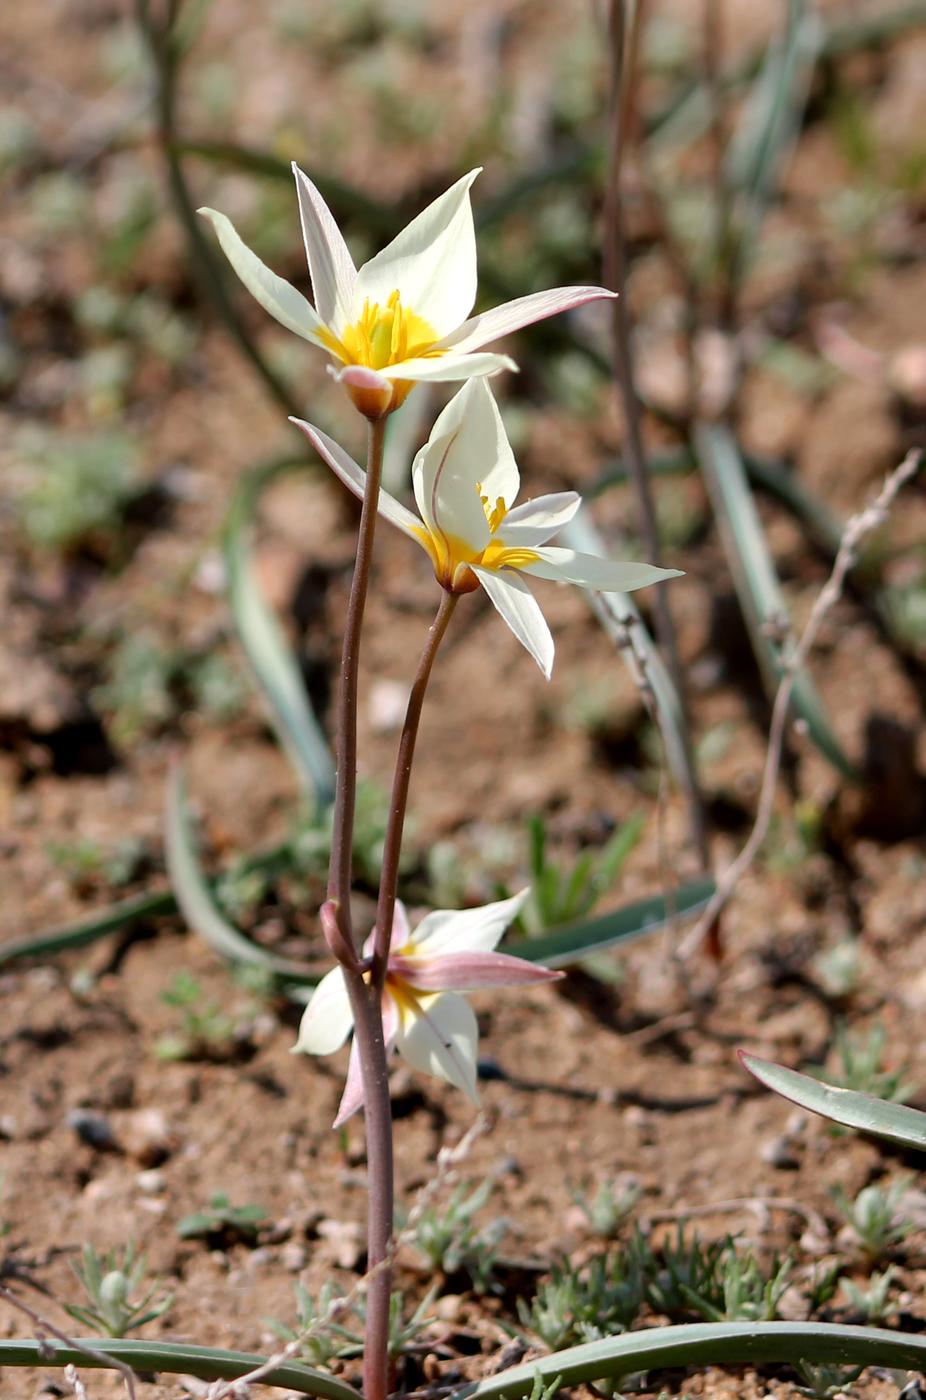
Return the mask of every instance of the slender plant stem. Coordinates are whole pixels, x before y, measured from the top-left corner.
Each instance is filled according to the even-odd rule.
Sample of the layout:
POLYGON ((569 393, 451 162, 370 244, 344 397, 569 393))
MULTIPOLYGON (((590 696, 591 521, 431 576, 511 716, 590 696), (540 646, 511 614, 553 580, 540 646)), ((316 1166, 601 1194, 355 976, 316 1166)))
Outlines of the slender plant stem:
POLYGON ((336 723, 336 753, 337 775, 327 896, 335 902, 341 930, 347 942, 352 943, 350 896, 352 880, 352 843, 356 796, 358 673, 361 634, 371 566, 385 442, 385 419, 370 421, 366 484, 358 536, 356 561, 348 605, 343 645, 336 723))
POLYGON ((200 283, 243 356, 247 359, 273 398, 291 416, 299 414, 299 404, 259 350, 240 317, 231 298, 214 252, 205 235, 181 163, 176 126, 176 97, 180 55, 174 31, 179 12, 177 0, 170 0, 163 20, 154 19, 149 0, 135 0, 136 17, 151 58, 154 75, 154 98, 157 117, 157 139, 163 158, 169 190, 176 214, 183 228, 200 283))
MULTIPOLYGON (((621 168, 626 142, 625 126, 631 106, 626 90, 633 75, 625 61, 625 49, 635 50, 639 41, 632 36, 628 47, 626 36, 626 0, 611 0, 610 19, 612 89, 611 93, 608 174, 605 201, 605 223, 603 268, 605 284, 620 295, 612 302, 612 331, 615 371, 626 423, 626 452, 634 483, 650 562, 658 566, 661 554, 656 513, 641 428, 640 406, 634 381, 629 314, 626 293, 626 243, 621 201, 621 168)), ((684 783, 693 841, 703 869, 709 868, 709 849, 704 805, 695 770, 687 722, 684 715, 684 692, 674 624, 665 591, 656 589, 653 604, 658 637, 683 710, 682 735, 685 747, 684 783)))
POLYGON ((436 655, 460 596, 443 590, 440 602, 421 655, 409 698, 397 756, 384 848, 376 918, 372 980, 380 990, 384 982, 390 947, 399 871, 402 839, 405 821, 411 771, 424 699, 436 655))

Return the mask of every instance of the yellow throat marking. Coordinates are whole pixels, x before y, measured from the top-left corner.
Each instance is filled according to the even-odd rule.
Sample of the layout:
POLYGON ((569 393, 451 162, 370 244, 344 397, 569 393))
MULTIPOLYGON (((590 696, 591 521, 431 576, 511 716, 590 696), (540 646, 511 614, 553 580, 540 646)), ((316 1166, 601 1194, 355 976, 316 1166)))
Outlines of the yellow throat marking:
POLYGON ((346 364, 359 365, 376 371, 412 358, 441 356, 445 351, 433 349, 438 336, 433 327, 415 312, 402 305, 400 291, 393 290, 385 307, 366 298, 360 318, 342 331, 340 338, 326 328, 318 332, 329 350, 346 364))
POLYGON ((540 556, 530 548, 507 545, 497 534, 508 512, 503 496, 497 497, 494 506, 483 492, 482 483, 477 483, 476 488, 492 536, 483 550, 474 550, 461 538, 443 530, 433 533, 424 526, 416 529, 416 534, 431 558, 438 581, 445 587, 454 591, 467 592, 478 586, 475 576, 467 566, 476 565, 488 570, 521 569, 537 561, 540 556))

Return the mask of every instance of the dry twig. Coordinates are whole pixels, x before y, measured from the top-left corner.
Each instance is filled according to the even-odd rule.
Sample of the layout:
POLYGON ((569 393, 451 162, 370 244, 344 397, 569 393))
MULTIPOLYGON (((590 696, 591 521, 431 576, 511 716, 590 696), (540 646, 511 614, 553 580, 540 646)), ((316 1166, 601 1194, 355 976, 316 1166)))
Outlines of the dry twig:
POLYGON ((739 855, 718 880, 716 891, 696 924, 679 947, 679 957, 686 958, 698 948, 755 858, 767 834, 773 811, 775 794, 786 734, 791 696, 797 675, 804 665, 815 642, 823 620, 841 596, 847 576, 857 561, 860 544, 866 536, 884 523, 899 491, 919 471, 921 452, 913 449, 888 476, 876 498, 847 522, 831 574, 816 600, 800 639, 782 660, 781 674, 773 705, 768 744, 755 823, 748 839, 739 855))

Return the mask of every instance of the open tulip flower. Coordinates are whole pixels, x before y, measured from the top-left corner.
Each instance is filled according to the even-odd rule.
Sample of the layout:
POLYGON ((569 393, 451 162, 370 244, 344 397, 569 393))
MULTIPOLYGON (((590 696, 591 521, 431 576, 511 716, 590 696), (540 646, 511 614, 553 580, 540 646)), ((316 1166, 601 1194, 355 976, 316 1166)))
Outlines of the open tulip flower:
MULTIPOLYGON (((507 926, 523 906, 528 889, 511 898, 466 911, 434 911, 425 917, 412 934, 403 904, 397 900, 393 924, 393 946, 389 956, 382 1000, 383 1033, 388 1055, 394 1047, 416 1070, 448 1080, 478 1103, 476 1058, 478 1035, 475 1013, 461 993, 496 987, 555 980, 563 975, 522 959, 494 951, 507 926)), ((343 1045, 354 1025, 342 968, 336 967, 320 981, 304 1013, 295 1050, 317 1054, 331 1054, 343 1045)), ((346 1085, 334 1127, 339 1126, 360 1107, 364 1098, 358 1051, 354 1043, 351 1052, 346 1085)), ((373 952, 373 934, 363 949, 367 957, 373 952)))
MULTIPOLYGON (((569 582, 591 590, 627 592, 680 574, 642 563, 615 561, 545 544, 577 512, 581 497, 572 491, 546 495, 512 508, 519 489, 519 473, 494 399, 485 380, 472 380, 457 393, 438 417, 428 441, 415 458, 412 469, 413 487, 420 518, 382 490, 379 496, 380 512, 427 551, 440 584, 451 593, 468 593, 481 585, 509 627, 550 678, 555 646, 542 613, 525 580, 525 576, 569 582)), ((362 499, 366 475, 354 460, 328 436, 308 423, 294 419, 339 478, 362 499)))
POLYGON ((200 210, 212 223, 232 267, 258 302, 285 327, 327 351, 342 366, 338 372, 359 408, 373 418, 398 407, 416 380, 457 381, 516 367, 507 356, 482 351, 485 345, 529 324, 612 293, 598 287, 568 287, 534 293, 470 318, 477 287, 475 234, 469 191, 479 169, 465 175, 414 219, 386 248, 357 270, 333 217, 313 182, 294 165, 301 221, 315 304, 265 266, 245 245, 226 216, 208 208, 200 210))

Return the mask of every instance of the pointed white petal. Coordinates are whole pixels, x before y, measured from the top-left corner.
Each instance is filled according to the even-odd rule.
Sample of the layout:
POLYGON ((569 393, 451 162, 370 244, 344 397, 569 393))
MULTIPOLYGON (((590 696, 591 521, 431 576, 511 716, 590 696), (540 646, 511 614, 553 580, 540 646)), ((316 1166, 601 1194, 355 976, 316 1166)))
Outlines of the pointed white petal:
POLYGON ((296 183, 300 217, 307 259, 312 282, 316 310, 322 321, 338 335, 349 322, 354 304, 357 273, 349 251, 331 213, 316 186, 293 161, 292 167, 296 183))
POLYGON ((459 350, 473 350, 533 323, 601 298, 613 298, 616 294, 599 287, 578 286, 553 289, 530 294, 516 299, 472 317, 444 337, 440 345, 459 350))
POLYGON ((502 541, 514 547, 531 547, 542 544, 573 518, 581 503, 581 497, 574 490, 542 496, 516 507, 508 513, 499 532, 502 541))
MULTIPOLYGON (((310 423, 291 417, 292 422, 304 433, 319 454, 343 483, 359 498, 363 498, 366 481, 366 473, 333 439, 310 423)), ((379 512, 394 525, 421 544, 420 532, 422 527, 418 518, 382 488, 379 495, 379 512)))
POLYGON ((658 568, 649 564, 606 559, 596 555, 579 553, 569 549, 549 546, 538 549, 540 561, 524 566, 524 572, 538 577, 567 582, 599 591, 628 592, 667 579, 681 576, 681 571, 658 568))
MULTIPOLYGON (((358 1047, 355 1039, 351 1046, 346 1082, 333 1128, 338 1128, 354 1114, 364 1103, 364 1087, 358 1047)), ((383 1029, 387 1061, 395 1044, 399 1019, 398 1010, 391 996, 386 992, 383 997, 382 1009, 383 1017, 383 1029)))
POLYGON ((411 937, 411 930, 406 907, 402 901, 397 898, 394 908, 392 928, 392 946, 397 949, 404 947, 409 941, 411 937))
POLYGON ((427 958, 452 952, 471 951, 491 952, 495 949, 505 930, 520 911, 529 894, 529 887, 511 897, 472 909, 456 911, 434 911, 428 914, 416 928, 413 939, 414 955, 427 958))
POLYGON ((439 356, 414 359, 386 366, 379 371, 385 378, 419 382, 453 382, 492 375, 503 370, 517 372, 518 366, 509 356, 493 353, 463 354, 449 352, 439 356))
POLYGON ((459 1088, 477 1103, 478 1097, 476 1086, 476 1063, 478 1032, 475 1014, 464 998, 455 992, 421 997, 421 1013, 413 1017, 406 1026, 400 1027, 397 1038, 398 1051, 415 1069, 444 1079, 459 1088))
POLYGON ((429 442, 413 463, 413 481, 416 499, 424 519, 438 532, 461 539, 475 553, 480 553, 489 542, 490 531, 481 496, 485 496, 493 508, 500 497, 507 505, 516 495, 519 483, 518 470, 494 399, 484 379, 470 380, 448 403, 434 424, 429 442))
POLYGON ((511 570, 491 571, 475 565, 474 570, 491 601, 514 634, 535 660, 548 680, 551 674, 554 656, 553 639, 540 608, 523 579, 511 570))
POLYGON ((340 967, 336 967, 322 978, 315 990, 303 1014, 295 1050, 300 1052, 324 1055, 332 1053, 342 1046, 354 1024, 343 973, 340 967))
POLYGON ((359 270, 356 290, 355 313, 360 315, 364 299, 385 306, 394 290, 398 290, 404 307, 413 311, 433 328, 437 337, 445 336, 461 323, 473 306, 477 285, 475 236, 469 190, 480 170, 476 169, 460 179, 421 213, 384 249, 359 270))
POLYGON ((210 208, 202 208, 197 211, 211 221, 221 246, 233 268, 246 287, 267 312, 285 327, 313 343, 325 348, 324 342, 316 333, 323 328, 323 323, 307 299, 286 281, 275 274, 246 246, 226 216, 210 208))

